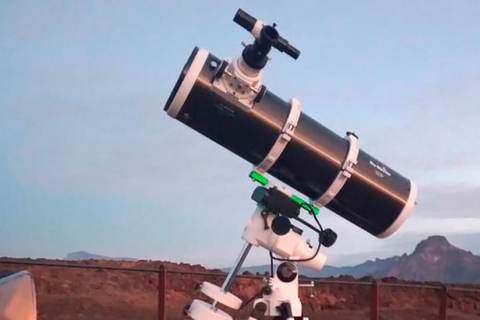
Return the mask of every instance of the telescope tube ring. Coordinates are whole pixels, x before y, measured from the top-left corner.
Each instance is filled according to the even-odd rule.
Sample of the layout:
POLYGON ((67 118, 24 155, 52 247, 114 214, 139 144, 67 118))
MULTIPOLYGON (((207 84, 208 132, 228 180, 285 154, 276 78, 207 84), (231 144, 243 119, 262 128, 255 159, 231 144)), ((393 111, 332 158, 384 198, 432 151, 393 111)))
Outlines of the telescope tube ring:
POLYGON ((358 138, 355 134, 351 132, 347 132, 346 138, 349 142, 349 147, 347 155, 345 160, 340 171, 333 182, 324 194, 313 202, 314 205, 321 207, 326 205, 335 198, 350 177, 353 170, 354 165, 356 165, 359 152, 358 138))
POLYGON ((297 98, 292 98, 290 102, 291 107, 287 118, 280 134, 272 147, 268 153, 265 157, 254 169, 262 174, 269 170, 274 164, 280 156, 284 150, 293 135, 298 122, 299 118, 301 114, 301 103, 297 98))

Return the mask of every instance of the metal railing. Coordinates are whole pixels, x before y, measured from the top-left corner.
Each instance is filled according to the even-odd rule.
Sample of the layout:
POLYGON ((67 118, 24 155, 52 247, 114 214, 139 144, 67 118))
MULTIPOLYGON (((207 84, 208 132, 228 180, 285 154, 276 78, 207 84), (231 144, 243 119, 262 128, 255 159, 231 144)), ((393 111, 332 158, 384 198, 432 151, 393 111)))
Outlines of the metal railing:
MULTIPOLYGON (((69 262, 59 263, 20 260, 14 259, 0 259, 0 265, 13 265, 70 268, 88 269, 118 271, 152 273, 156 273, 158 277, 157 290, 158 303, 157 310, 158 320, 167 320, 166 308, 167 274, 173 274, 193 275, 205 277, 216 277, 223 278, 227 276, 225 273, 173 270, 169 270, 162 265, 158 268, 135 268, 78 264, 69 262)), ((434 290, 438 292, 440 302, 439 309, 439 320, 447 320, 448 314, 448 306, 449 292, 455 291, 462 292, 470 292, 480 294, 480 289, 442 285, 430 285, 382 282, 378 280, 368 281, 350 281, 332 280, 316 278, 306 278, 305 280, 311 281, 315 284, 365 286, 370 287, 370 320, 379 320, 380 303, 379 288, 384 287, 391 287, 434 290)), ((263 276, 249 275, 238 275, 237 278, 242 279, 263 279, 263 276)))

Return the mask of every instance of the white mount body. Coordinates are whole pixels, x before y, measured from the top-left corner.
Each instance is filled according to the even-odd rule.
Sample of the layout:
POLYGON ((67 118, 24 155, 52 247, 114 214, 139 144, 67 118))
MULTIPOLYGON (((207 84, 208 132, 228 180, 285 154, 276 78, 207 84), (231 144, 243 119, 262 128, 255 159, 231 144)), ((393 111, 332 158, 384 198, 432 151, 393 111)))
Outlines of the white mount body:
MULTIPOLYGON (((320 252, 316 253, 316 248, 311 245, 299 234, 292 230, 283 235, 278 235, 273 231, 271 226, 275 215, 271 213, 262 213, 265 209, 259 204, 253 214, 246 224, 242 237, 247 242, 221 288, 208 282, 203 282, 200 288, 201 292, 215 301, 212 305, 201 300, 194 300, 186 313, 193 320, 232 320, 231 316, 223 310, 218 309, 217 304, 221 304, 235 310, 239 310, 242 306, 242 300, 227 291, 235 276, 249 252, 252 246, 261 247, 271 252, 279 258, 293 260, 305 259, 309 261, 299 262, 303 266, 318 271, 322 269, 326 261, 326 256, 320 252)), ((277 317, 281 316, 278 307, 285 303, 289 304, 294 318, 302 317, 302 306, 298 294, 298 284, 299 278, 298 269, 294 263, 296 271, 296 278, 290 281, 282 281, 276 271, 273 278, 269 278, 268 286, 271 290, 270 294, 263 294, 263 298, 255 300, 254 307, 263 302, 267 307, 264 316, 277 317)), ((286 194, 290 194, 285 190, 279 189, 286 194)), ((252 316, 248 320, 256 320, 252 316)))
POLYGON ((281 315, 277 308, 283 303, 289 303, 294 317, 302 317, 302 305, 300 300, 298 296, 298 284, 299 277, 298 272, 296 277, 293 281, 289 282, 283 282, 278 276, 276 271, 274 277, 270 282, 270 286, 272 291, 270 295, 265 295, 260 299, 256 299, 254 302, 254 309, 259 303, 263 303, 268 307, 264 315, 272 317, 277 317, 281 315))
POLYGON ((275 216, 272 214, 262 217, 263 208, 259 206, 246 224, 242 238, 247 242, 256 247, 260 246, 272 252, 277 256, 286 259, 296 260, 301 259, 308 259, 315 256, 312 260, 298 263, 310 269, 317 271, 321 270, 324 266, 327 259, 323 253, 318 253, 315 257, 316 247, 311 245, 300 235, 291 229, 287 234, 281 236, 274 233, 270 227, 275 216), (268 229, 265 229, 265 222, 268 225, 268 229))

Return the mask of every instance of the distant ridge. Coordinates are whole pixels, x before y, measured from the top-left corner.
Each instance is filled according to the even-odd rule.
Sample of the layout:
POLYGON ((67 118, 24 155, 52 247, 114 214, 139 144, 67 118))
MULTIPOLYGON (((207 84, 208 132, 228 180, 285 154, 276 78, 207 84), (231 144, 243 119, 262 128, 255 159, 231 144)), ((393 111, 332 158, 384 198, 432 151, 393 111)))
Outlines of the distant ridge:
POLYGON ((77 252, 68 253, 65 259, 64 260, 74 261, 83 260, 121 260, 132 261, 136 261, 137 259, 125 257, 112 257, 104 256, 87 252, 85 251, 75 251, 77 252))
MULTIPOLYGON (((345 275, 360 278, 368 276, 376 278, 394 277, 403 280, 426 281, 438 281, 450 283, 480 283, 480 256, 476 256, 469 252, 456 247, 449 243, 446 237, 437 235, 431 236, 417 244, 414 251, 409 255, 405 254, 385 259, 381 259, 369 260, 359 265, 348 267, 339 267, 325 266, 319 273, 305 268, 300 268, 301 274, 310 277, 319 277, 324 278, 345 275)), ((263 274, 271 269, 269 265, 255 266, 242 268, 241 272, 247 271, 254 274, 258 273, 263 274)), ((223 270, 228 272, 228 268, 223 270)))

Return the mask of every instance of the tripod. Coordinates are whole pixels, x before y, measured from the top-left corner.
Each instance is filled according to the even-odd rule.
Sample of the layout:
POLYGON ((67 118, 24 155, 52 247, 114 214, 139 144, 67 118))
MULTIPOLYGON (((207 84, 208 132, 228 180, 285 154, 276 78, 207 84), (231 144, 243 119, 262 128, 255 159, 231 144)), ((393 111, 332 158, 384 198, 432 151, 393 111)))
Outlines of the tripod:
MULTIPOLYGON (((323 230, 316 217, 313 208, 300 198, 294 197, 285 190, 267 182, 265 186, 256 188, 251 198, 257 202, 257 208, 246 224, 242 237, 245 243, 238 257, 221 287, 204 281, 199 288, 202 293, 211 298, 214 302, 209 304, 201 300, 194 300, 192 304, 185 309, 186 315, 195 320, 229 320, 233 319, 229 314, 219 309, 216 305, 221 304, 235 310, 239 310, 245 306, 240 299, 228 291, 253 246, 262 247, 270 252, 273 271, 273 260, 282 261, 268 279, 267 284, 258 295, 254 297, 252 312, 248 320, 256 320, 255 315, 263 315, 276 320, 308 320, 302 314, 302 305, 298 296, 299 278, 298 264, 317 271, 324 267, 326 260, 326 256, 319 252, 320 245, 330 246, 336 241, 336 234, 330 229, 323 230), (303 230, 291 224, 292 219, 297 220, 318 233, 319 237, 319 247, 315 248, 302 237, 303 230), (300 208, 307 208, 317 221, 319 228, 313 226, 299 217, 300 208)), ((250 175, 253 179, 260 182, 267 179, 255 172, 250 175)))

